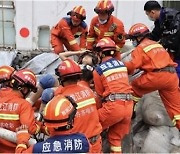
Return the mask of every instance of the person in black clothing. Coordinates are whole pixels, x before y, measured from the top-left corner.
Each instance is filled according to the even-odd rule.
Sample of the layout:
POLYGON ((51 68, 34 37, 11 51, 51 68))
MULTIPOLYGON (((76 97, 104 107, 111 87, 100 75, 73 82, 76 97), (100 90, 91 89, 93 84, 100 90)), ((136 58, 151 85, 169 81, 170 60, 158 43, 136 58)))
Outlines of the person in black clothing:
POLYGON ((179 79, 180 77, 180 11, 178 11, 172 8, 167 8, 161 7, 159 3, 156 1, 147 1, 144 6, 144 10, 146 14, 151 21, 154 21, 154 28, 150 34, 149 38, 155 41, 159 41, 167 50, 175 62, 178 63, 178 67, 176 69, 179 79))

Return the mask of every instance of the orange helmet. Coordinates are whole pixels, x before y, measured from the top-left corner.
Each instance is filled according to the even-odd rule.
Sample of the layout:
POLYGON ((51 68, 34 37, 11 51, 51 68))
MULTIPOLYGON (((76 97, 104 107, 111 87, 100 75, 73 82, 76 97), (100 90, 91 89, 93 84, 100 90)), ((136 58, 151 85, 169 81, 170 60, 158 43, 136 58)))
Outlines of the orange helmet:
POLYGON ((99 0, 98 4, 97 5, 94 9, 94 10, 97 14, 101 12, 103 12, 110 13, 110 14, 114 11, 114 7, 112 2, 110 1, 112 0, 99 0))
POLYGON ((114 51, 116 51, 117 47, 115 43, 111 38, 107 37, 104 38, 100 40, 99 41, 96 46, 95 50, 97 50, 99 52, 114 51))
POLYGON ((44 110, 44 118, 45 124, 47 127, 54 128, 63 127, 65 126, 67 130, 68 129, 72 128, 73 121, 76 113, 77 109, 76 110, 77 105, 74 101, 70 96, 65 96, 59 95, 55 97, 50 101, 49 101, 44 110))
POLYGON ((78 6, 74 7, 72 11, 68 12, 67 15, 72 15, 70 16, 74 18, 72 19, 76 19, 79 20, 77 19, 85 20, 86 18, 86 12, 84 8, 82 7, 84 6, 78 6))
POLYGON ((130 28, 128 35, 128 36, 130 39, 138 37, 142 37, 148 34, 149 32, 149 30, 147 26, 141 23, 138 23, 134 25, 130 28))
POLYGON ((63 77, 67 77, 76 75, 80 75, 82 74, 80 66, 73 60, 71 59, 67 59, 63 61, 55 70, 55 74, 61 78, 63 77))
POLYGON ((38 91, 37 90, 36 86, 36 82, 37 82, 35 74, 31 71, 27 69, 24 69, 20 70, 16 72, 12 75, 12 85, 15 81, 17 82, 17 86, 23 87, 27 87, 33 91, 34 92, 38 91))
POLYGON ((11 77, 11 76, 15 70, 13 67, 6 65, 2 66, 0 68, 0 83, 2 83, 6 81, 10 81, 11 77))

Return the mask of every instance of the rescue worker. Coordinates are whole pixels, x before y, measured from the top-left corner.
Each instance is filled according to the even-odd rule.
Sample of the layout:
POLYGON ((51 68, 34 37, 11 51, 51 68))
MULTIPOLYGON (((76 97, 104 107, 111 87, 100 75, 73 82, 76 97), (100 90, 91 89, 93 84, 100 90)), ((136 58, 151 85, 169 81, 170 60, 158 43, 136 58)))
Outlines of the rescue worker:
MULTIPOLYGON (((110 1, 112 0, 99 0, 98 4, 97 5, 94 9, 98 16, 95 16, 91 21, 89 32, 87 38, 87 49, 92 50, 93 50, 93 47, 95 47, 99 40, 103 38, 104 37, 109 37, 115 42, 117 46, 117 50, 120 50, 124 46, 125 42, 125 35, 124 26, 123 22, 111 14, 114 10, 114 7, 112 2, 110 1)), ((120 54, 121 53, 117 52, 117 57, 120 61, 120 54)))
POLYGON ((72 11, 71 11, 66 14, 71 16, 69 17, 65 17, 60 20, 56 25, 56 26, 52 28, 51 33, 51 42, 52 46, 54 49, 54 53, 58 54, 65 51, 64 50, 63 44, 67 49, 67 50, 74 51, 76 51, 87 48, 86 47, 86 37, 88 32, 87 31, 87 25, 84 21, 86 18, 86 14, 85 9, 81 6, 75 6, 72 11), (75 39, 79 38, 80 39, 80 43, 78 44, 77 40, 75 39))
POLYGON ((174 62, 178 63, 178 67, 176 67, 176 71, 178 75, 179 79, 180 77, 180 33, 180 11, 178 11, 172 8, 167 8, 161 7, 159 3, 156 1, 147 1, 144 6, 144 10, 146 14, 150 20, 154 21, 154 28, 150 34, 150 39, 154 40, 155 41, 160 41, 160 45, 161 43, 165 49, 169 52, 174 62))
MULTIPOLYGON (((35 121, 34 116, 34 112, 30 103, 25 100, 25 98, 31 91, 36 92, 36 78, 32 71, 26 69, 22 69, 22 70, 17 71, 12 75, 11 80, 12 78, 10 85, 12 89, 9 93, 9 94, 3 97, 0 97, 0 127, 7 129, 11 131, 15 132, 16 128, 23 124, 27 125, 29 128, 29 132, 32 134, 36 134, 40 131, 40 127, 35 121)), ((2 153, 6 152, 7 153, 13 153, 15 152, 16 144, 13 143, 4 139, 0 138, 0 152, 2 153)))
POLYGON ((169 116, 172 120, 173 124, 180 130, 180 92, 178 88, 179 83, 175 68, 178 65, 174 62, 173 62, 168 53, 163 47, 162 45, 148 38, 149 30, 146 25, 141 23, 137 23, 131 27, 128 34, 131 39, 136 47, 131 54, 132 60, 124 63, 128 69, 128 73, 132 75, 135 69, 140 69, 145 72, 139 77, 132 81, 132 86, 134 93, 134 101, 136 102, 145 94, 158 90, 161 98, 163 102, 169 116))
POLYGON ((12 67, 7 65, 4 65, 0 67, 0 97, 7 96, 10 92, 12 89, 10 87, 11 76, 14 72, 16 70, 12 67))
POLYGON ((30 139, 30 134, 28 133, 27 126, 23 125, 21 127, 17 128, 17 142, 18 144, 16 148, 16 153, 69 153, 85 153, 89 152, 89 144, 88 140, 83 134, 79 133, 72 133, 72 129, 77 123, 74 124, 74 120, 77 110, 77 105, 74 100, 70 97, 66 96, 57 96, 52 99, 46 106, 44 112, 44 117, 45 125, 48 129, 50 133, 50 138, 42 142, 37 143, 34 145, 29 147, 28 143, 29 137, 30 139))
POLYGON ((116 50, 116 46, 114 41, 109 38, 103 38, 97 43, 96 47, 96 51, 98 52, 101 59, 101 63, 96 67, 93 73, 93 77, 94 81, 95 89, 97 93, 103 100, 102 107, 98 111, 101 124, 102 124, 103 130, 108 128, 108 140, 110 144, 110 149, 112 153, 121 153, 121 146, 122 140, 125 135, 129 133, 130 129, 132 112, 133 108, 133 103, 131 95, 132 91, 131 87, 129 84, 128 78, 127 69, 124 64, 120 61, 114 58, 116 50))
POLYGON ((99 121, 98 113, 96 107, 95 95, 91 89, 85 86, 78 85, 77 82, 80 80, 82 72, 79 66, 76 62, 71 59, 65 59, 59 66, 56 70, 56 74, 58 75, 60 83, 64 86, 60 88, 55 91, 55 95, 65 95, 70 96, 74 99, 78 106, 76 116, 74 120, 74 127, 71 132, 79 132, 85 134, 85 135, 89 140, 91 146, 90 147, 90 153, 100 153, 102 149, 101 138, 100 134, 102 130, 102 127, 99 121))

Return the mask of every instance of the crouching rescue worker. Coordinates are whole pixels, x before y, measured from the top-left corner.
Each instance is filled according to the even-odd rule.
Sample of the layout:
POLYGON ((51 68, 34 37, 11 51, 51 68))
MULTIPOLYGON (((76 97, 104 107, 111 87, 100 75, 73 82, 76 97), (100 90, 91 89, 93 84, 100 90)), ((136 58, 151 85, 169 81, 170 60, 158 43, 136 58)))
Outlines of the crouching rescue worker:
POLYGON ((77 111, 76 116, 74 120, 74 127, 71 132, 79 132, 85 134, 89 141, 91 146, 90 149, 90 153, 100 153, 102 148, 101 138, 100 134, 102 130, 102 127, 99 121, 98 113, 96 107, 96 105, 95 96, 93 92, 90 88, 86 86, 82 86, 76 83, 80 80, 82 74, 81 70, 78 64, 74 61, 70 59, 65 59, 59 66, 56 70, 56 74, 59 76, 59 80, 63 87, 60 87, 60 88, 56 90, 55 95, 65 95, 70 96, 74 99, 77 104, 77 111))
MULTIPOLYGON (((10 85, 12 89, 6 96, 0 97, 0 127, 7 129, 11 131, 15 132, 16 128, 23 124, 28 126, 30 134, 35 134, 39 132, 40 128, 41 127, 36 124, 34 117, 34 112, 30 103, 25 100, 26 97, 31 91, 36 92, 36 78, 34 74, 30 70, 25 69, 17 71, 11 75, 11 81, 10 85)), ((1 138, 0 139, 0 152, 2 153, 6 152, 7 153, 13 153, 15 152, 16 144, 1 138)), ((0 132, 0 133, 4 133, 2 132, 0 132)))
POLYGON ((68 12, 67 15, 70 15, 70 19, 69 17, 65 17, 60 20, 56 25, 56 26, 52 28, 51 33, 51 42, 52 46, 54 49, 54 53, 58 54, 65 51, 63 46, 64 44, 67 49, 68 50, 72 51, 76 51, 87 48, 86 47, 86 37, 88 32, 87 31, 87 25, 84 21, 86 18, 86 14, 85 9, 81 6, 75 6, 72 11, 68 12), (81 39, 80 40, 79 44, 76 39, 77 38, 81 39))
POLYGON ((109 38, 103 38, 97 43, 96 48, 97 52, 98 52, 101 59, 101 63, 96 67, 93 73, 94 82, 96 91, 98 95, 100 95, 103 99, 102 108, 98 109, 99 116, 103 129, 108 129, 108 140, 110 144, 110 148, 111 152, 116 153, 121 153, 121 142, 124 136, 129 133, 131 123, 131 119, 133 107, 133 103, 131 94, 132 92, 131 87, 129 84, 128 78, 127 69, 124 64, 120 61, 115 59, 114 57, 116 50, 116 46, 114 42, 109 38))
POLYGON ((133 45, 137 47, 132 51, 132 60, 128 62, 125 62, 125 64, 128 69, 128 74, 133 74, 134 70, 139 69, 144 70, 144 74, 143 74, 132 82, 132 86, 134 93, 134 101, 138 101, 143 95, 151 92, 157 90, 159 91, 159 94, 170 117, 172 121, 177 128, 180 129, 180 92, 178 88, 179 83, 175 68, 178 65, 174 62, 173 62, 168 53, 163 47, 163 46, 156 42, 151 40, 148 38, 149 30, 146 25, 141 23, 137 23, 130 28, 129 33, 129 38, 133 41, 133 45))
POLYGON ((36 144, 30 147, 28 147, 28 141, 30 137, 30 134, 28 133, 27 126, 23 125, 18 128, 17 129, 17 142, 18 144, 16 148, 16 153, 23 153, 21 152, 28 153, 85 153, 89 152, 89 142, 87 138, 83 134, 79 133, 72 133, 72 128, 78 123, 74 124, 74 120, 77 110, 77 105, 73 99, 71 97, 67 96, 55 96, 46 106, 44 112, 44 117, 45 125, 47 128, 50 134, 50 138, 43 142, 36 143, 36 144))

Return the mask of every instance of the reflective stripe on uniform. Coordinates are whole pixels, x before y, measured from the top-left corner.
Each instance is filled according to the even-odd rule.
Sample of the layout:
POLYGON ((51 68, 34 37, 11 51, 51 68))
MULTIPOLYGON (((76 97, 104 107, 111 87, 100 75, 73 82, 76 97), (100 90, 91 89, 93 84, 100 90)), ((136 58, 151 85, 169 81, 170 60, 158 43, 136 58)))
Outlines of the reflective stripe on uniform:
POLYGON ((77 32, 73 35, 77 35, 79 36, 83 33, 81 32, 77 32))
POLYGON ((101 31, 96 27, 94 25, 94 31, 98 33, 99 35, 101 31))
POLYGON ((87 37, 87 42, 94 42, 95 40, 95 38, 94 37, 90 38, 92 37, 87 37))
POLYGON ((59 116, 60 112, 59 112, 62 105, 66 100, 64 97, 63 99, 62 99, 59 101, 58 102, 55 109, 55 116, 59 116))
POLYGON ((132 96, 133 101, 138 102, 141 98, 140 97, 132 96))
POLYGON ((176 123, 176 121, 175 117, 172 121, 172 122, 175 127, 176 123))
POLYGON ((108 70, 104 72, 103 73, 104 76, 106 77, 114 73, 123 72, 127 72, 127 68, 126 67, 122 67, 120 68, 116 68, 108 70))
POLYGON ((7 120, 19 120, 19 115, 17 114, 0 114, 0 119, 7 120))
POLYGON ((176 121, 179 120, 180 120, 180 115, 175 115, 173 120, 172 121, 173 124, 176 125, 176 121))
POLYGON ((39 133, 40 129, 40 127, 37 123, 36 126, 37 127, 36 130, 35 134, 39 133))
POLYGON ((27 146, 24 144, 18 144, 16 147, 16 149, 20 147, 26 149, 27 149, 27 146))
POLYGON ((114 34, 114 32, 105 32, 104 35, 104 37, 113 36, 114 34))
POLYGON ((144 48, 143 49, 145 53, 146 51, 146 53, 155 48, 162 48, 162 45, 158 44, 153 44, 148 46, 144 48))
POLYGON ((92 104, 95 104, 96 102, 94 98, 89 99, 78 103, 76 104, 78 105, 77 109, 79 109, 92 104))
POLYGON ((75 40, 69 41, 70 46, 71 45, 73 45, 77 43, 78 42, 74 39, 75 40))
POLYGON ((112 146, 110 147, 111 151, 116 152, 121 152, 121 146, 112 146))

